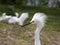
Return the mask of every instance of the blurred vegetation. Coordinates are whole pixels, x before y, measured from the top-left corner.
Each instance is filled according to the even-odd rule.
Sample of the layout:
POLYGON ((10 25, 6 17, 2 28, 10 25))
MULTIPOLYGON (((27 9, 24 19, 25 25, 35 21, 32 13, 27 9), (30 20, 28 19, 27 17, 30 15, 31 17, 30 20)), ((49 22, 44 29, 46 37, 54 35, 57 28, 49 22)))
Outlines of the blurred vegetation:
POLYGON ((13 15, 14 14, 14 12, 18 12, 21 15, 21 13, 23 13, 23 12, 28 12, 29 13, 29 18, 27 19, 26 20, 25 23, 29 22, 31 19, 33 17, 34 13, 38 12, 45 13, 48 16, 48 20, 47 21, 48 23, 47 23, 50 26, 50 25, 53 25, 51 27, 53 26, 53 27, 58 27, 58 26, 60 27, 59 25, 60 25, 59 23, 60 23, 59 19, 60 20, 60 8, 49 8, 45 6, 42 6, 42 7, 26 7, 26 6, 16 7, 15 5, 14 6, 10 6, 10 5, 0 5, 0 13, 2 15, 3 12, 5 11, 5 12, 9 12, 9 14, 13 15), (10 11, 10 12, 9 11, 10 11), (56 25, 56 26, 55 25, 56 25))
MULTIPOLYGON (((43 30, 42 30, 42 34, 41 34, 41 41, 43 45, 55 45, 53 43, 56 43, 56 41, 59 42, 60 40, 59 39, 60 39, 60 8, 48 8, 47 6, 37 6, 37 7, 33 6, 32 7, 30 6, 30 7, 29 6, 23 6, 22 2, 20 3, 19 0, 16 0, 16 2, 13 4, 13 3, 10 3, 10 1, 8 0, 8 3, 3 2, 3 4, 0 4, 0 17, 2 15, 3 12, 7 12, 8 15, 14 15, 15 12, 18 12, 21 15, 21 13, 23 13, 23 12, 28 12, 29 13, 29 18, 25 20, 25 22, 24 23, 26 23, 29 22, 32 18, 35 12, 36 13, 37 12, 45 13, 48 16, 47 21, 45 27, 43 28, 43 30)), ((6 40, 10 40, 10 38, 13 38, 13 41, 11 41, 11 43, 12 45, 20 45, 20 44, 23 45, 23 44, 20 43, 24 43, 24 41, 26 42, 27 41, 27 44, 32 42, 33 43, 33 40, 32 39, 33 37, 30 37, 30 34, 34 35, 32 34, 34 30, 33 28, 35 28, 35 25, 33 26, 33 25, 30 25, 26 27, 21 28, 19 25, 16 24, 12 25, 12 24, 8 24, 5 22, 4 21, 0 22, 0 31, 1 33, 0 33, 0 39, 3 40, 2 42, 4 42, 5 38, 6 38, 6 40), (16 43, 12 44, 12 42, 16 41, 16 43), (6 32, 4 32, 4 29, 6 29, 6 32), (10 36, 10 38, 8 39, 8 36, 10 36), (5 33, 7 33, 6 35, 5 33), (30 40, 32 41, 30 42, 30 40), (30 32, 28 33, 28 32, 30 32), (4 37, 4 36, 6 36, 4 37), (7 33, 8 32, 8 33, 7 33), (4 34, 3 33, 4 33, 4 34), (3 38, 2 37, 3 37, 3 38), (17 40, 17 41, 16 41, 17 40), (21 42, 22 41, 22 42, 21 42)), ((3 1, 3 0, 0 0, 0 1, 3 1)), ((44 1, 44 0, 41 0, 44 1)), ((56 44, 59 45, 59 44, 56 44)), ((21 1, 22 1, 22 0, 21 1)), ((10 43, 10 42, 9 42, 10 43)), ((25 45, 25 44, 24 45, 25 45)))
POLYGON ((13 13, 21 11, 22 12, 27 12, 32 13, 39 12, 43 12, 47 14, 58 15, 60 15, 60 8, 54 7, 56 8, 50 8, 47 6, 42 4, 45 3, 46 0, 41 0, 42 5, 40 6, 26 6, 24 2, 28 3, 27 2, 28 0, 23 1, 25 0, 0 0, 0 13, 7 12, 8 15, 16 15, 13 13))

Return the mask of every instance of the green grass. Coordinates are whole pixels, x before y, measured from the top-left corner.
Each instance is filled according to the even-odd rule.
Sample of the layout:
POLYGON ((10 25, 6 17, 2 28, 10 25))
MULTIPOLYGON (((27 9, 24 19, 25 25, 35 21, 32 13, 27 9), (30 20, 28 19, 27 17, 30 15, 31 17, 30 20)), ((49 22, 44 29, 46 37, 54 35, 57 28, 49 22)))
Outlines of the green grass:
POLYGON ((31 39, 27 36, 23 36, 19 38, 21 39, 19 40, 27 41, 31 39))

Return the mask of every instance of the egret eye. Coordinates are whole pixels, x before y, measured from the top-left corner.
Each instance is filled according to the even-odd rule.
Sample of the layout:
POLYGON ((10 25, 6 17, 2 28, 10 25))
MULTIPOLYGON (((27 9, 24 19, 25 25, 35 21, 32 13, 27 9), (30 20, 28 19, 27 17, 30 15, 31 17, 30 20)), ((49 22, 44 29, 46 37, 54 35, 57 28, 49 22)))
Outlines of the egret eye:
POLYGON ((32 21, 31 24, 35 24, 35 21, 32 21))
POLYGON ((30 22, 33 23, 34 23, 34 21, 30 22))

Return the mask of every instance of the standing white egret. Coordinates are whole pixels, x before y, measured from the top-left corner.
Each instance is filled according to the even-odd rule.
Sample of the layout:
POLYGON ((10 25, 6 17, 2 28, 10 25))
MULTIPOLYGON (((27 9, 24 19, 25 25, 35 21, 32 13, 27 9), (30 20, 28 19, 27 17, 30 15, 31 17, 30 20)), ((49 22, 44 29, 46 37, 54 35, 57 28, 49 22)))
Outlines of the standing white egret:
POLYGON ((18 23, 19 25, 23 25, 24 20, 27 18, 28 18, 28 13, 22 13, 20 17, 19 18, 17 17, 13 17, 7 22, 10 23, 15 23, 13 24, 18 23))
POLYGON ((44 27, 45 21, 47 17, 44 13, 35 13, 31 21, 29 21, 31 22, 24 25, 23 26, 27 25, 34 22, 36 25, 37 23, 37 27, 35 33, 35 38, 34 36, 35 41, 34 44, 37 45, 41 45, 40 41, 39 37, 40 38, 39 34, 42 28, 44 27))

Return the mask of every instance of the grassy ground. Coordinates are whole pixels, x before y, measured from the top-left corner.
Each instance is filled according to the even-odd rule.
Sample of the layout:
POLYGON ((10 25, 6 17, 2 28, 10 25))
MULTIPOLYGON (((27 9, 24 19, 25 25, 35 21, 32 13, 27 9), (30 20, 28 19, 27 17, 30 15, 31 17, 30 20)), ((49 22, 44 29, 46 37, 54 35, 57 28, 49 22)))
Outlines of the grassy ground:
MULTIPOLYGON (((29 22, 30 21, 32 17, 35 12, 42 12, 47 13, 45 14, 49 17, 48 18, 46 22, 46 24, 42 30, 40 34, 40 38, 41 42, 42 45, 60 45, 60 14, 59 16, 60 12, 59 14, 60 10, 58 9, 56 9, 52 8, 54 9, 50 9, 44 8, 46 9, 42 8, 37 8, 39 9, 35 8, 35 9, 31 7, 29 8, 23 8, 25 7, 21 8, 18 10, 19 9, 14 9, 16 10, 21 14, 23 12, 29 12, 29 17, 30 18, 26 19, 25 23, 29 22), (51 13, 51 11, 52 11, 52 12, 51 13)), ((8 24, 7 22, 3 21, 1 22, 0 23, 0 45, 34 45, 34 32, 36 28, 36 25, 31 25, 33 24, 27 25, 29 26, 22 27, 16 24, 8 24)), ((1 11, 0 13, 2 14, 1 11)))

